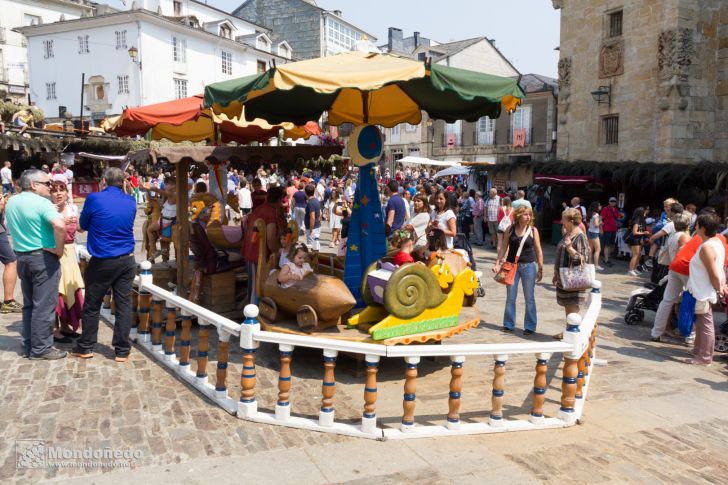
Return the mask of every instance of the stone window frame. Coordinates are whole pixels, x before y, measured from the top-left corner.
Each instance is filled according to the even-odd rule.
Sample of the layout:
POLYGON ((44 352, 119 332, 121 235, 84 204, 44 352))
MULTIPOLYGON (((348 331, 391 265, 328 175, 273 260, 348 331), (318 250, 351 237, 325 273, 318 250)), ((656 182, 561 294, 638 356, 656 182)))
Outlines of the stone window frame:
POLYGON ((47 82, 46 85, 46 100, 55 100, 57 99, 56 90, 56 82, 54 81, 52 82, 47 82))
POLYGON ((267 71, 268 67, 267 66, 267 62, 259 59, 256 64, 257 68, 257 74, 261 74, 267 71))
POLYGON ((223 74, 232 75, 232 56, 233 58, 232 52, 221 50, 221 69, 223 74))
POLYGON ((625 9, 623 5, 618 7, 612 8, 604 12, 603 29, 603 39, 607 40, 618 39, 622 38, 624 34, 624 22, 625 18, 624 11, 625 9), (621 13, 621 20, 620 25, 619 34, 615 35, 612 35, 612 20, 614 15, 620 13, 621 13))
POLYGON ((599 144, 605 146, 619 146, 619 113, 609 113, 600 117, 600 123, 599 144), (614 119, 616 126, 612 126, 613 130, 610 130, 609 121, 614 119), (610 131, 612 136, 610 138, 610 131))
POLYGON ((182 99, 188 97, 188 83, 187 79, 179 78, 173 78, 175 91, 175 95, 176 99, 182 99))

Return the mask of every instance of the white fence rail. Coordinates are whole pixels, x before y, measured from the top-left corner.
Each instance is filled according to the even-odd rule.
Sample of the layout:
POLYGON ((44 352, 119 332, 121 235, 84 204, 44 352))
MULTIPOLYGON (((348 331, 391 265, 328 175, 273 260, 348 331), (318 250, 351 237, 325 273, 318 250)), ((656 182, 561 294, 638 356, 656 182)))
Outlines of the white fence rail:
MULTIPOLYGON (((569 315, 563 341, 489 344, 390 346, 262 331, 257 319, 259 309, 253 305, 246 306, 244 324, 236 323, 152 284, 150 266, 142 262, 142 274, 136 281, 134 328, 132 334, 140 345, 192 386, 202 392, 226 410, 242 419, 263 423, 376 439, 395 439, 570 427, 581 416, 592 373, 596 342, 597 321, 601 307, 600 281, 594 282, 589 305, 583 318, 576 314, 569 315), (416 424, 415 412, 418 369, 420 357, 448 356, 452 364, 445 425, 416 424), (297 347, 322 350, 324 366, 321 393, 321 406, 318 417, 292 417, 290 400, 292 352, 297 347), (357 424, 337 422, 335 418, 336 360, 340 352, 362 355, 367 366, 361 422, 357 424), (464 361, 470 356, 494 356, 491 404, 487 421, 462 423, 459 415, 464 361), (527 419, 506 419, 503 413, 506 367, 509 355, 531 354, 536 361, 531 410, 527 419), (406 365, 401 424, 396 428, 378 426, 376 408, 378 396, 377 373, 381 358, 404 359, 406 365), (280 353, 280 368, 278 380, 278 395, 274 412, 259 411, 256 395, 256 353, 261 344, 276 344, 280 353), (553 353, 564 353, 561 404, 558 416, 546 417, 543 411, 547 382, 548 361, 553 353), (229 396, 226 385, 230 336, 239 337, 243 355, 240 399, 236 400, 229 396), (214 327, 218 333, 216 384, 210 384, 207 374, 210 327, 214 327), (196 317, 200 326, 196 351, 197 373, 190 369, 192 317, 196 317), (182 315, 178 357, 175 349, 177 311, 182 315)), ((104 315, 112 321, 114 316, 104 315)))

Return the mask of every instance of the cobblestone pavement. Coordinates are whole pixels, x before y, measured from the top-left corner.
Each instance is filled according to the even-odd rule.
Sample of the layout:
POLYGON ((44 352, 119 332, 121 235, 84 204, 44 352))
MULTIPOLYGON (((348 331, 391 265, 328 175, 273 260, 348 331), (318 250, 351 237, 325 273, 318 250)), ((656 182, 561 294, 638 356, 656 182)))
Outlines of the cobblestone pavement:
MULTIPOLYGON (((20 356, 19 315, 0 316, 0 414, 0 482, 69 481, 84 483, 109 483, 125 480, 153 483, 198 483, 243 481, 314 483, 485 483, 526 483, 539 481, 728 483, 728 414, 726 410, 728 383, 725 356, 718 356, 710 368, 691 367, 680 362, 689 349, 679 344, 649 342, 650 311, 642 325, 628 326, 621 321, 627 296, 641 281, 627 276, 623 262, 601 275, 604 299, 597 354, 609 364, 595 368, 582 425, 568 429, 406 441, 378 442, 243 422, 215 406, 137 349, 125 366, 114 363, 110 329, 102 324, 96 358, 84 362, 71 358, 54 362, 30 361, 20 356), (96 468, 17 468, 16 458, 17 439, 44 439, 46 446, 121 450, 131 448, 144 454, 130 469, 96 468)), ((446 412, 450 370, 447 360, 424 359, 419 369, 416 416, 420 422, 442 423, 446 412)), ((292 410, 296 414, 316 416, 321 397, 322 354, 297 348, 293 360, 292 410)), ((493 359, 469 358, 464 367, 462 419, 482 422, 489 414, 493 359)), ((524 340, 520 332, 504 335, 499 331, 506 290, 487 282, 486 297, 477 304, 483 320, 480 327, 454 338, 450 342, 494 342, 524 340)), ((504 411, 506 418, 526 415, 530 407, 535 362, 532 356, 512 356, 507 365, 504 411)), ((337 364, 336 412, 338 420, 359 420, 362 406, 363 378, 355 376, 358 364, 342 356, 337 364)), ((391 360, 381 365, 377 413, 384 426, 395 426, 400 420, 404 362, 391 360)), ((563 328, 563 315, 550 284, 540 284, 536 291, 539 313, 538 333, 529 340, 549 340, 563 328)), ((278 354, 272 346, 262 346, 259 357, 257 393, 261 408, 272 410, 277 394, 278 354)), ((555 416, 560 396, 560 355, 553 355, 549 363, 546 415, 555 416)), ((233 346, 227 383, 232 397, 238 399, 241 352, 233 346)), ((494 252, 476 248, 477 263, 488 272, 494 252)), ((216 339, 212 337, 209 374, 214 381, 216 339)), ((543 281, 550 282, 552 270, 547 266, 543 281)), ((523 307, 519 303, 517 320, 522 323, 523 307)), ((552 261, 553 252, 547 248, 547 261, 552 261)))

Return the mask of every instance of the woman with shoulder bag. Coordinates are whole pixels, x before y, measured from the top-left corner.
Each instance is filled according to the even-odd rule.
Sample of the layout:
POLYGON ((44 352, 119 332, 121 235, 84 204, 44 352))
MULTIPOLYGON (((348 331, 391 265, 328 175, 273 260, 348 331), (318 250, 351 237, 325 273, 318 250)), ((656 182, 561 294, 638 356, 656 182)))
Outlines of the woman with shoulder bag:
POLYGON ((502 205, 498 208, 497 243, 497 251, 500 252, 503 240, 503 236, 505 232, 512 224, 513 216, 514 211, 512 207, 512 203, 510 197, 505 196, 501 200, 502 205))
POLYGON ((507 285, 507 298, 503 321, 503 331, 512 332, 515 328, 515 307, 518 291, 519 280, 521 281, 526 305, 526 312, 524 322, 524 335, 530 335, 535 332, 537 325, 537 312, 534 292, 536 283, 542 279, 543 257, 538 230, 534 226, 534 218, 532 209, 526 206, 519 206, 514 213, 514 223, 507 228, 503 236, 503 244, 501 244, 493 271, 497 275, 496 280, 500 282, 499 278, 503 272, 509 268, 513 272, 511 284, 507 285))
MULTIPOLYGON (((585 302, 585 293, 593 280, 593 273, 589 275, 590 250, 588 241, 586 236, 579 227, 582 222, 582 213, 578 209, 569 208, 562 212, 562 225, 564 234, 557 246, 553 278, 552 282, 556 287, 557 304, 563 307, 567 316, 572 313, 579 313, 580 307, 585 302)), ((564 334, 558 334, 554 338, 561 339, 564 334)))

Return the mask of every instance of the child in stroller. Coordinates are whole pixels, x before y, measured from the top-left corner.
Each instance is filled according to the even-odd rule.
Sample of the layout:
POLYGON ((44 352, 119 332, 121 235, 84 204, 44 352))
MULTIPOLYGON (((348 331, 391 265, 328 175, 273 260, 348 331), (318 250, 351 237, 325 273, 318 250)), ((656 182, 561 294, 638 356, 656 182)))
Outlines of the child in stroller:
POLYGON ((624 318, 625 323, 629 325, 636 325, 644 320, 644 310, 657 311, 659 305, 662 300, 667 284, 667 275, 661 279, 657 285, 649 283, 642 288, 637 289, 632 292, 627 306, 624 318))

